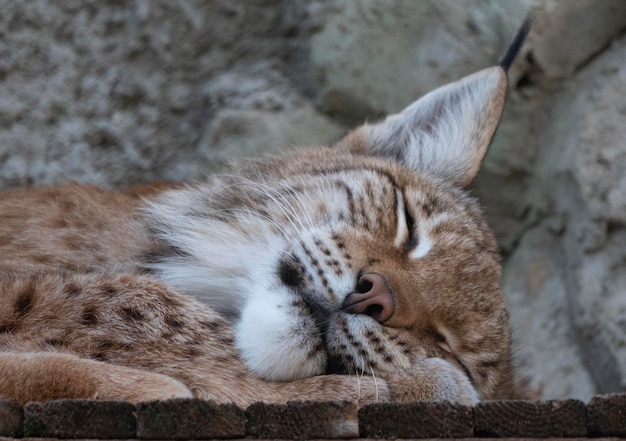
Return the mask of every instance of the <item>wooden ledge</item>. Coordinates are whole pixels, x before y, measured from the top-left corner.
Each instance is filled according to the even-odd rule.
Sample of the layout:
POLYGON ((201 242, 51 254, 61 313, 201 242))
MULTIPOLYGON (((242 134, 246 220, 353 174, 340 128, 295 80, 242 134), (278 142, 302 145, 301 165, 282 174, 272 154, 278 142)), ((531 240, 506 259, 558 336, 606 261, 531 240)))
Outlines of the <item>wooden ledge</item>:
POLYGON ((137 405, 121 402, 78 400, 63 400, 21 405, 12 401, 0 401, 0 437, 14 438, 101 439, 340 439, 348 438, 403 439, 445 439, 458 438, 473 439, 500 438, 547 439, 626 438, 626 394, 596 396, 588 404, 575 400, 537 401, 485 401, 471 407, 445 403, 383 403, 365 406, 359 409, 353 402, 295 402, 284 405, 256 403, 245 409, 232 405, 218 405, 212 402, 193 399, 149 402, 137 405))

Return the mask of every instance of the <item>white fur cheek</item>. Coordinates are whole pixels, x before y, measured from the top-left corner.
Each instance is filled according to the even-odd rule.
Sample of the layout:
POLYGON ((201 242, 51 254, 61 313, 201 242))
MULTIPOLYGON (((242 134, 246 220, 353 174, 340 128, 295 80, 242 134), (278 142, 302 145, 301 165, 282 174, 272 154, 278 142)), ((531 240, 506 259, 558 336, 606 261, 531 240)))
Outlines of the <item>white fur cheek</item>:
POLYGON ((236 330, 235 343, 247 367, 260 377, 272 381, 291 381, 322 374, 326 365, 326 352, 315 350, 319 343, 319 338, 312 319, 298 316, 298 310, 289 304, 291 295, 285 292, 280 295, 281 289, 272 292, 254 293, 242 311, 236 330))

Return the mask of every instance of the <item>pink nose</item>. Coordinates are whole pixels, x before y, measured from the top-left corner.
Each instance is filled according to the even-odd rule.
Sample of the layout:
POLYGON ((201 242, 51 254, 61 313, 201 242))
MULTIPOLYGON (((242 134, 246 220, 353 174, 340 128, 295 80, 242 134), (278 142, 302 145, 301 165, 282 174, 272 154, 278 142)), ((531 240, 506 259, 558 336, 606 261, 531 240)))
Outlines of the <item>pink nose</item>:
POLYGON ((343 311, 354 314, 362 314, 370 316, 378 322, 382 323, 389 319, 393 314, 395 308, 394 301, 387 283, 385 279, 378 273, 365 273, 360 277, 355 291, 347 296, 344 300, 342 306, 343 311))

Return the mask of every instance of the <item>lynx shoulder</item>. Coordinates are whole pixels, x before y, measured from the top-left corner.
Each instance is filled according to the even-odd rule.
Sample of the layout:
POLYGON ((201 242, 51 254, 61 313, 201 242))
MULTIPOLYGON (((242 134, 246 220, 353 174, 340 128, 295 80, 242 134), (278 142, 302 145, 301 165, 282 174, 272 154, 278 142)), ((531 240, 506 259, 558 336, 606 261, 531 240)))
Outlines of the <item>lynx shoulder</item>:
POLYGON ((364 403, 380 400, 446 400, 464 403, 514 396, 508 316, 500 282, 500 260, 497 245, 476 201, 465 190, 476 175, 501 117, 507 89, 506 71, 528 30, 525 24, 502 63, 432 91, 396 115, 357 128, 332 147, 306 149, 283 157, 244 161, 198 185, 149 187, 118 193, 74 184, 51 188, 16 189, 0 193, 0 396, 24 401, 63 398, 123 399, 135 402, 161 398, 193 396, 244 405, 255 401, 284 402, 296 399, 329 400, 350 399, 364 403))

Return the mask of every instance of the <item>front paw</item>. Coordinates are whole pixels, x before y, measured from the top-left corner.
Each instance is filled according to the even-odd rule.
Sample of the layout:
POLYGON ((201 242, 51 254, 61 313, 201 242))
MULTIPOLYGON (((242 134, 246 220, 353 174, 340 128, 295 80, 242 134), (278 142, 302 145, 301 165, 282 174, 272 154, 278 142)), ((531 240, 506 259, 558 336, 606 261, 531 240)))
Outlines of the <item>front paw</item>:
POLYGON ((460 369, 443 359, 437 358, 426 358, 413 367, 410 373, 399 375, 393 375, 385 378, 390 389, 390 400, 400 402, 428 401, 433 402, 447 401, 464 405, 472 405, 478 403, 480 396, 468 378, 460 369))

